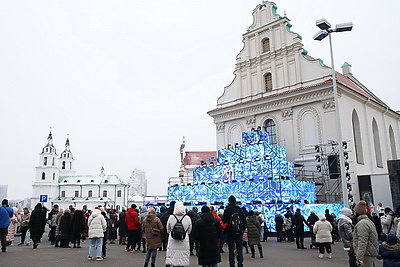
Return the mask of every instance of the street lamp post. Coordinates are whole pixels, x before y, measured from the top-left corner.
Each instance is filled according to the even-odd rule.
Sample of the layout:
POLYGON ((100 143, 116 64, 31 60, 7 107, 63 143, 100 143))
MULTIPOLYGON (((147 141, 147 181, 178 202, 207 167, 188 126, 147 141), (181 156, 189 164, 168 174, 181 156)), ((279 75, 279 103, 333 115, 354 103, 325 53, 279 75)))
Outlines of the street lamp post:
POLYGON ((334 59, 333 54, 331 33, 338 32, 351 31, 353 26, 352 22, 348 23, 337 24, 334 30, 331 28, 331 24, 324 18, 316 21, 316 25, 321 29, 313 38, 319 41, 323 40, 325 37, 329 36, 329 40, 331 60, 333 90, 335 106, 336 126, 337 135, 339 150, 339 155, 340 169, 342 188, 343 200, 344 206, 349 207, 349 202, 347 190, 344 155, 343 142, 341 126, 340 119, 339 105, 337 87, 336 73, 334 65, 334 59))

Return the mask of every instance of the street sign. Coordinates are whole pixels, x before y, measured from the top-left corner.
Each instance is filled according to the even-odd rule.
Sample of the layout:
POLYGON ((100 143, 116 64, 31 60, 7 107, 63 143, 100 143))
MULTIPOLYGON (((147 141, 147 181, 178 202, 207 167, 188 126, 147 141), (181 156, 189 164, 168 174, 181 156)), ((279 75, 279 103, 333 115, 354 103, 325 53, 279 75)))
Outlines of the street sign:
POLYGON ((47 202, 48 199, 48 195, 40 195, 40 202, 47 202))

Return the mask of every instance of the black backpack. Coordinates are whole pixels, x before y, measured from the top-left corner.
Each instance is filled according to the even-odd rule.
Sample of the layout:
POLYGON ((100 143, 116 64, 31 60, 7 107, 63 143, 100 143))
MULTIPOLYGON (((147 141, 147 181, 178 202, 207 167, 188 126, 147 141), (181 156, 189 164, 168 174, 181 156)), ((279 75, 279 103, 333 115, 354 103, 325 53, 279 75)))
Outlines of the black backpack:
POLYGON ((243 223, 241 218, 239 214, 237 213, 233 213, 230 218, 229 223, 229 227, 232 234, 237 235, 241 235, 243 232, 243 223))
POLYGON ((178 220, 178 218, 174 215, 173 215, 175 218, 177 222, 175 224, 171 232, 171 237, 176 240, 184 240, 186 236, 186 231, 182 223, 183 218, 187 215, 186 214, 180 219, 182 220, 178 220))

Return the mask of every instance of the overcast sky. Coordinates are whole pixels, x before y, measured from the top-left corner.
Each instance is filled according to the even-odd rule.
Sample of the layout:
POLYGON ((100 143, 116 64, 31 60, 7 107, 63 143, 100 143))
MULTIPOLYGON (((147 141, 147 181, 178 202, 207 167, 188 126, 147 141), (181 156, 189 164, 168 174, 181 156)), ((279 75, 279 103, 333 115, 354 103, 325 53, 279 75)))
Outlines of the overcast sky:
MULTIPOLYGON (((216 150, 215 125, 206 112, 215 108, 217 99, 232 80, 236 56, 243 47, 242 35, 252 23, 252 10, 262 1, 248 0, 192 0, 68 1, 12 1, 0 0, 0 171, 0 184, 8 184, 8 197, 12 199, 30 197, 41 150, 46 145, 49 128, 52 127, 54 143, 59 154, 63 151, 66 138, 69 133, 71 147, 76 163, 77 174, 99 174, 103 164, 107 174, 116 174, 126 181, 135 167, 146 172, 149 194, 166 194, 168 178, 177 175, 180 163, 179 147, 185 135, 187 151, 216 150)), ((291 1, 276 1, 280 16, 285 11, 293 26, 292 30, 302 36, 304 47, 312 57, 323 59, 330 66, 329 40, 313 41, 312 37, 318 30, 314 22, 324 16, 333 24, 352 21, 354 25, 353 31, 333 35, 333 41, 336 70, 346 61, 352 65, 353 75, 393 109, 400 110, 398 78, 400 1, 351 1, 337 0, 329 3, 319 0, 291 1)))

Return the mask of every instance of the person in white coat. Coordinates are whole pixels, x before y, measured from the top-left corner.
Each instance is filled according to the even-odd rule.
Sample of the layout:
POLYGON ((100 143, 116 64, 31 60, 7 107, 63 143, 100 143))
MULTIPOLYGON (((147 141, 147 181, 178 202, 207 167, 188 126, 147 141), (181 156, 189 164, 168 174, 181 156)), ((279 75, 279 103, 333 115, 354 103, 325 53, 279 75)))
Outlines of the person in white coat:
POLYGON ((101 210, 96 207, 91 214, 88 219, 88 225, 89 231, 88 229, 89 247, 89 253, 88 260, 92 260, 93 259, 95 248, 96 250, 96 259, 97 261, 101 261, 103 260, 102 253, 102 247, 104 235, 105 230, 106 232, 107 225, 104 217, 101 213, 101 210))
POLYGON ((325 248, 329 259, 330 258, 332 258, 332 251, 331 247, 332 239, 331 233, 332 231, 332 227, 331 223, 327 221, 325 216, 326 215, 322 214, 319 217, 319 221, 318 221, 314 224, 313 231, 316 236, 316 241, 319 245, 319 258, 323 258, 325 248))
POLYGON ((190 217, 185 215, 185 209, 182 202, 176 202, 174 208, 173 215, 169 216, 166 226, 167 234, 169 235, 166 256, 166 266, 190 266, 190 256, 189 235, 192 229, 192 225, 190 217), (185 240, 176 240, 172 238, 170 234, 172 231, 176 222, 177 222, 176 218, 182 221, 183 226, 186 232, 185 240))

